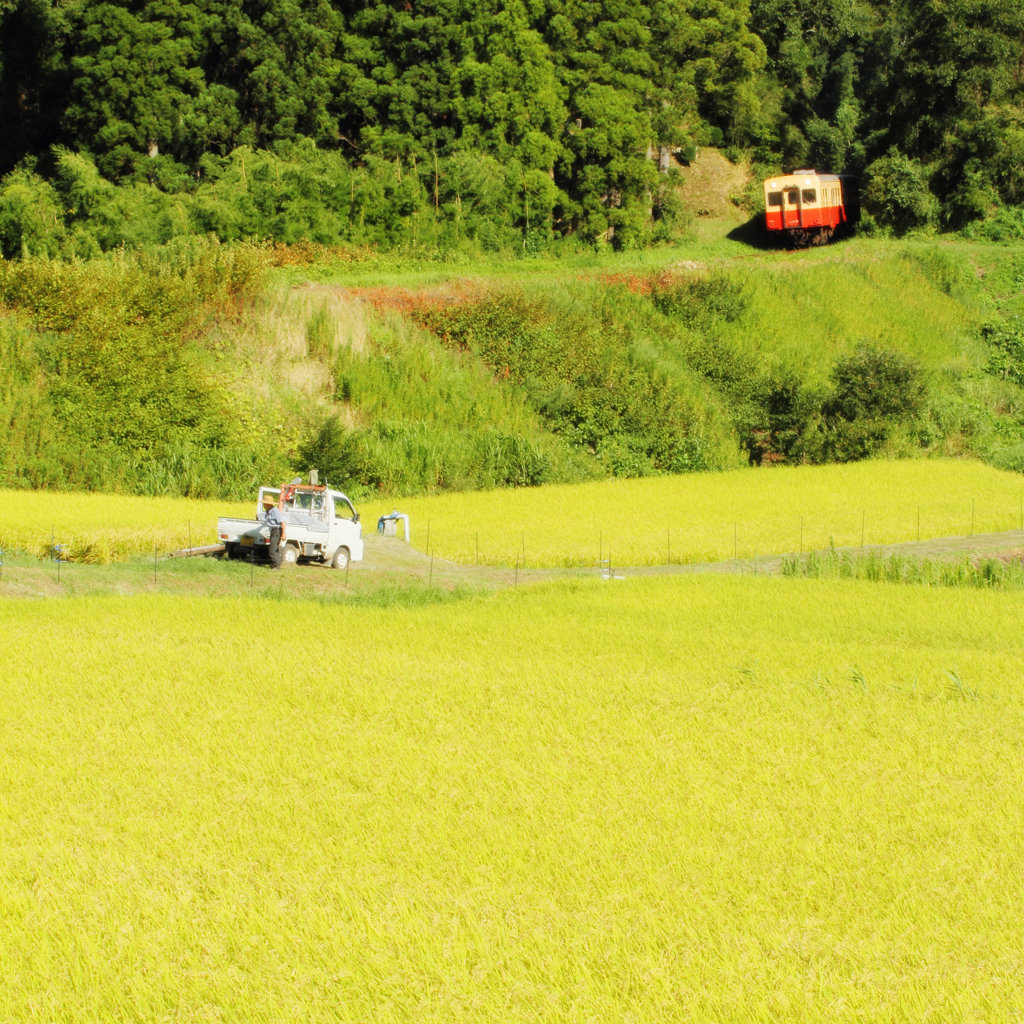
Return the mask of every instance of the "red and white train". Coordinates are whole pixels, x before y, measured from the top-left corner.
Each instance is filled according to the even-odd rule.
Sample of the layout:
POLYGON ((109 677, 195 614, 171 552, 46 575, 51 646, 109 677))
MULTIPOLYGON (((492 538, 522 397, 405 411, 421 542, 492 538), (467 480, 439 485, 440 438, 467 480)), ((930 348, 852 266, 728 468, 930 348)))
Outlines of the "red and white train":
POLYGON ((858 210, 855 179, 849 176, 819 173, 813 170, 798 170, 790 174, 767 179, 764 183, 766 226, 769 232, 785 238, 793 246, 821 245, 829 242, 836 234, 856 221, 858 210))

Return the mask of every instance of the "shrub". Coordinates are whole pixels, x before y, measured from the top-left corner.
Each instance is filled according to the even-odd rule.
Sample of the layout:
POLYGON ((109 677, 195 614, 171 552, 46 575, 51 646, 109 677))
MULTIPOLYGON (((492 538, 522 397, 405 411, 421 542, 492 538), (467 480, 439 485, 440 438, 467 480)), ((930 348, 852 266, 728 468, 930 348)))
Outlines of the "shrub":
POLYGON ((852 354, 838 361, 832 370, 833 394, 827 408, 829 413, 850 421, 861 419, 899 419, 915 415, 920 409, 924 393, 924 382, 921 369, 913 359, 897 351, 881 349, 869 344, 860 344, 852 354))
POLYGON ((863 204, 868 213, 882 226, 901 234, 914 229, 935 227, 938 217, 939 207, 938 200, 929 188, 927 171, 919 162, 892 148, 887 155, 876 160, 867 167, 862 195, 863 204))
POLYGON ((925 383, 922 370, 913 360, 898 352, 862 343, 853 353, 837 362, 831 374, 832 392, 823 409, 826 428, 825 451, 830 458, 842 461, 864 458, 880 450, 896 425, 909 421, 921 411, 925 394, 925 383))
POLYGON ((365 449, 357 432, 345 430, 336 418, 327 415, 300 445, 297 454, 297 466, 305 473, 312 469, 318 470, 321 480, 344 490, 355 490, 367 475, 368 468, 365 449))
POLYGON ((5 258, 9 259, 28 254, 52 256, 60 252, 66 233, 59 197, 52 185, 34 173, 18 170, 6 176, 0 184, 0 251, 5 258))
POLYGON ((989 357, 985 367, 988 373, 1024 386, 1024 325, 1018 317, 992 320, 982 325, 980 333, 983 341, 989 346, 989 357))
POLYGON ((749 405, 748 420, 741 431, 743 444, 752 463, 759 465, 768 462, 816 462, 822 458, 822 396, 796 370, 784 368, 777 371, 767 373, 754 380, 753 400, 749 405))
POLYGON ((965 237, 1000 242, 1013 243, 1024 240, 1024 206, 1001 206, 985 218, 968 224, 961 232, 965 237))

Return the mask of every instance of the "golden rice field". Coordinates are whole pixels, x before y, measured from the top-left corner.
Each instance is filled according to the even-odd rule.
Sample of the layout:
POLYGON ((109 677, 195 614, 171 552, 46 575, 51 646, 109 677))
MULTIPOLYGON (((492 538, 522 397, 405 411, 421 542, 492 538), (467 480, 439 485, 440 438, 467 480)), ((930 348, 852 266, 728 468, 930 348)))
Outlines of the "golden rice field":
POLYGON ((310 602, 149 596, 0 600, 0 700, 4 710, 0 748, 0 1021, 455 1022, 1012 1022, 1024 1015, 1024 800, 1024 640, 1018 594, 835 581, 704 575, 558 582, 429 607, 376 609, 310 602))
POLYGON ((249 516, 254 514, 256 499, 245 503, 64 492, 0 490, 0 548, 24 551, 40 557, 49 557, 52 544, 61 544, 68 560, 103 564, 138 555, 149 555, 216 542, 216 521, 220 515, 249 516))
POLYGON ((399 501, 364 514, 365 529, 372 529, 378 515, 395 507, 410 515, 413 544, 437 555, 462 562, 539 567, 586 565, 610 559, 615 565, 632 566, 711 561, 865 544, 881 544, 1024 528, 1024 477, 963 459, 866 462, 812 467, 779 467, 671 477, 603 481, 582 485, 456 494, 399 501))
MULTIPOLYGON (((542 568, 594 564, 607 559, 618 565, 652 565, 707 561, 865 544, 880 544, 1024 528, 1024 478, 965 460, 915 460, 761 469, 515 489, 371 502, 359 506, 365 531, 375 530, 378 516, 394 509, 410 514, 414 547, 460 562, 542 568)), ((62 544, 72 561, 105 562, 215 542, 218 515, 252 516, 256 501, 243 503, 8 490, 0 493, 0 547, 48 556, 52 542, 62 544)))
MULTIPOLYGON (((887 543, 1024 528, 1024 478, 966 460, 911 460, 765 469, 445 495, 362 503, 364 531, 374 531, 378 516, 395 508, 410 515, 413 545, 436 555, 465 563, 539 567, 591 565, 609 559, 617 566, 699 562, 854 545, 887 543)), ((103 562, 215 542, 218 515, 251 516, 255 501, 242 503, 43 492, 0 491, 0 547, 46 556, 53 542, 62 543, 73 561, 103 562)))

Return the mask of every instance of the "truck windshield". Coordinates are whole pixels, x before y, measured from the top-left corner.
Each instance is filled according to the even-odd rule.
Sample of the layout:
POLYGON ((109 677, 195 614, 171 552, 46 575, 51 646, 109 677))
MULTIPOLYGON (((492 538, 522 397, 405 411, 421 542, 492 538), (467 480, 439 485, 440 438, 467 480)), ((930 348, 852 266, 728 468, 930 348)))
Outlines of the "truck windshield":
POLYGON ((340 494, 334 494, 334 514, 336 519, 355 519, 356 514, 353 506, 345 496, 340 494))

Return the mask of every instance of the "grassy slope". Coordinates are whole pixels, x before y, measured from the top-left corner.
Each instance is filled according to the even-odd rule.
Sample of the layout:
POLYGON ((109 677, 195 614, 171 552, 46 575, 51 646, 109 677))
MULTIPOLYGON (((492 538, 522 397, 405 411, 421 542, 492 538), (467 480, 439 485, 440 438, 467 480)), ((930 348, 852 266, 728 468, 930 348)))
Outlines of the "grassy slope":
MULTIPOLYGON (((395 254, 279 268, 262 294, 242 300, 218 268, 232 261, 218 250, 197 256, 202 273, 189 264, 151 260, 142 273, 117 263, 67 269, 39 266, 18 285, 19 270, 10 264, 0 372, 0 413, 12 426, 0 443, 0 470, 10 482, 170 493, 246 496, 254 474, 283 473, 325 414, 346 429, 371 431, 362 453, 374 466, 360 478, 371 488, 404 493, 538 479, 561 481, 662 468, 724 467, 745 462, 741 434, 765 400, 763 390, 782 374, 810 389, 825 387, 834 361, 862 341, 907 353, 928 370, 931 389, 927 445, 932 451, 989 453, 1000 444, 1019 443, 1020 392, 979 372, 987 357, 978 326, 1000 305, 1013 314, 1024 275, 1024 257, 1014 249, 938 240, 907 242, 856 239, 820 250, 792 253, 756 249, 735 221, 698 219, 688 239, 658 250, 486 263, 456 254, 446 262, 417 262, 395 254), (565 380, 544 379, 518 386, 473 350, 453 347, 415 324, 413 313, 424 308, 487 310, 503 302, 521 310, 526 344, 568 344, 552 361, 565 369, 565 380), (610 452, 593 455, 565 435, 577 412, 557 424, 543 406, 553 393, 580 391, 573 354, 577 341, 589 344, 609 372, 605 417, 636 417, 652 379, 669 380, 673 410, 638 426, 627 422, 610 452), (121 385, 99 398, 88 382, 107 373, 128 317, 135 345, 148 352, 150 333, 181 356, 177 391, 129 358, 124 383, 143 412, 167 404, 179 424, 170 432, 149 424, 134 448, 102 436, 103 423, 122 419, 121 385), (675 313, 652 301, 650 289, 710 280, 733 309, 675 313), (92 301, 69 303, 50 285, 71 275, 103 283, 92 301), (650 454, 659 437, 697 437, 704 452, 689 460, 650 454), (137 318, 103 299, 125 275, 145 301, 137 318), (196 310, 176 318, 188 327, 180 342, 163 336, 162 302, 180 310, 195 291, 196 310), (67 349, 80 363, 71 396, 59 397, 66 382, 46 360, 67 349), (190 440, 188 376, 199 372, 199 424, 190 440), (86 437, 61 432, 62 416, 69 408, 86 437), (99 355, 93 351, 94 320, 107 332, 99 355), (69 473, 88 451, 90 464, 77 478, 69 473), (722 384, 722 366, 735 371, 732 384, 722 384), (540 466, 520 473, 516 459, 540 466), (639 386, 626 383, 639 367, 639 386)), ((134 411, 118 429, 131 438, 138 433, 134 411)), ((580 416, 603 390, 590 388, 580 416)), ((237 258, 251 268, 259 257, 251 252, 237 258)), ((903 437, 905 451, 920 442, 903 437)))
MULTIPOLYGON (((932 448, 954 454, 969 450, 985 454, 998 442, 999 430, 1016 437, 1021 396, 980 372, 989 354, 979 335, 979 325, 1013 294, 1016 276, 1005 268, 1019 257, 1012 250, 942 241, 895 242, 855 239, 825 249, 802 252, 759 251, 728 237, 729 221, 699 223, 692 242, 653 252, 499 265, 439 267, 322 266, 291 274, 298 290, 311 275, 328 303, 357 296, 363 304, 359 314, 369 326, 363 351, 372 357, 375 336, 394 335, 396 322, 402 324, 403 344, 426 352, 470 391, 480 388, 480 369, 407 324, 409 312, 417 307, 486 304, 499 295, 520 294, 562 331, 607 331, 639 361, 669 375, 691 409, 689 427, 711 436, 719 466, 745 461, 728 421, 733 399, 713 378, 719 367, 733 362, 741 375, 792 373, 810 388, 825 388, 834 362, 863 343, 906 353, 924 368, 930 380, 932 448), (652 282, 686 282, 704 278, 723 281, 740 296, 740 315, 708 318, 697 324, 683 322, 656 309, 647 293, 652 282), (375 326, 365 307, 386 311, 392 327, 375 326)), ((422 405, 403 408, 403 397, 391 398, 391 416, 424 419, 437 415, 422 405)), ((544 421, 524 425, 522 413, 517 424, 506 416, 499 426, 537 438, 544 421)), ((340 412, 349 421, 381 412, 346 408, 340 412)), ((348 329, 343 316, 334 328, 341 339, 348 329)))

